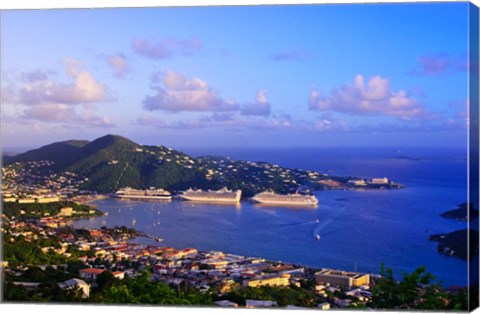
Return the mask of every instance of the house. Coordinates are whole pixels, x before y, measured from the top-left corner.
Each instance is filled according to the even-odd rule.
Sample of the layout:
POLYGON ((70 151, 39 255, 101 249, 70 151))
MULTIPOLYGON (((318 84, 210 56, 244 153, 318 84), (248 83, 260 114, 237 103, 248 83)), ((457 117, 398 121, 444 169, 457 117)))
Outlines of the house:
POLYGON ((318 304, 318 306, 317 307, 322 310, 329 310, 330 308, 330 303, 326 302, 318 304))
POLYGON ((279 274, 281 275, 275 274, 261 276, 257 276, 252 279, 243 281, 243 286, 255 287, 266 286, 289 286, 290 282, 289 283, 290 275, 288 274, 279 274))
POLYGON ((261 308, 274 307, 278 306, 276 302, 267 300, 248 300, 247 298, 246 303, 246 308, 261 308))
POLYGON ((105 271, 104 269, 91 268, 88 268, 80 270, 79 271, 81 278, 87 281, 94 281, 96 280, 98 275, 99 275, 105 271))
POLYGON ((58 215, 60 216, 67 217, 72 216, 73 212, 73 208, 71 207, 64 207, 60 209, 60 211, 58 215))
POLYGON ((80 279, 74 278, 58 284, 61 289, 67 290, 72 289, 76 287, 80 288, 82 292, 82 298, 87 299, 85 298, 89 298, 90 290, 90 285, 80 279))
POLYGON ((385 178, 372 178, 371 183, 374 184, 388 184, 389 182, 388 178, 384 177, 385 178))
POLYGON ((228 300, 219 300, 221 301, 217 301, 214 303, 222 307, 229 307, 238 308, 238 304, 228 300))
POLYGON ((323 269, 315 274, 316 278, 316 284, 326 284, 324 283, 349 289, 353 287, 358 287, 364 285, 370 285, 370 275, 354 272, 350 272, 339 270, 327 269, 323 269))
POLYGON ((116 278, 120 280, 123 280, 125 276, 125 273, 121 271, 114 271, 116 272, 112 272, 112 275, 116 278))

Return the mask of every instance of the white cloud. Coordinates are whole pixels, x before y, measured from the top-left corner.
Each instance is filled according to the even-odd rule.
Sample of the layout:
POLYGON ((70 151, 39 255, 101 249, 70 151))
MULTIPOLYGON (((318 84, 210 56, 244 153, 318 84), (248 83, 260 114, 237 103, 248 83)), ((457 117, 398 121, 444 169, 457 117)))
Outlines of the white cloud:
POLYGON ((70 58, 65 60, 64 65, 66 74, 74 81, 70 83, 61 83, 57 82, 52 79, 52 72, 44 72, 38 71, 27 73, 21 73, 22 80, 21 85, 18 89, 14 91, 14 97, 10 96, 10 102, 25 105, 50 104, 79 104, 103 102, 111 100, 107 86, 98 82, 92 75, 92 74, 84 69, 81 63, 76 60, 70 58))
POLYGON ((30 123, 34 121, 59 124, 64 123, 79 127, 110 127, 114 125, 109 117, 96 115, 94 104, 113 100, 107 86, 97 81, 90 72, 86 70, 80 62, 74 59, 69 58, 64 60, 64 68, 67 76, 71 81, 66 83, 59 82, 55 72, 47 70, 37 70, 29 72, 19 73, 15 82, 2 89, 2 105, 15 110, 13 117, 16 123, 30 123))
POLYGON ((266 96, 266 89, 262 89, 257 92, 255 102, 250 104, 246 104, 242 106, 241 110, 241 114, 244 115, 260 115, 267 116, 270 114, 271 108, 270 103, 266 96))
POLYGON ((82 106, 81 110, 73 106, 62 104, 41 104, 39 105, 27 107, 17 119, 26 120, 35 120, 48 123, 55 123, 68 124, 72 126, 89 127, 99 127, 101 128, 112 127, 115 125, 108 116, 99 116, 95 114, 93 105, 88 105, 82 106))
POLYGON ((129 70, 129 63, 126 57, 122 54, 114 54, 106 57, 106 61, 108 66, 112 69, 115 76, 115 77, 120 78, 124 78, 126 74, 129 70))
POLYGON ((161 110, 173 112, 190 111, 211 111, 215 112, 226 111, 233 111, 238 110, 238 105, 235 101, 222 99, 218 93, 208 85, 208 83, 198 78, 188 78, 180 73, 172 71, 167 71, 162 73, 158 73, 152 76, 151 80, 152 84, 158 83, 160 84, 152 87, 156 93, 154 96, 148 96, 143 100, 144 108, 151 111, 157 110, 161 110))
POLYGON ((334 111, 358 115, 368 115, 391 116, 398 117, 402 119, 409 119, 417 117, 431 117, 431 114, 427 113, 420 105, 415 98, 411 97, 405 90, 392 91, 388 79, 377 76, 371 77, 367 83, 362 75, 357 75, 352 83, 346 84, 332 90, 330 96, 326 97, 322 97, 315 88, 312 88, 309 98, 309 109, 317 111, 334 111))

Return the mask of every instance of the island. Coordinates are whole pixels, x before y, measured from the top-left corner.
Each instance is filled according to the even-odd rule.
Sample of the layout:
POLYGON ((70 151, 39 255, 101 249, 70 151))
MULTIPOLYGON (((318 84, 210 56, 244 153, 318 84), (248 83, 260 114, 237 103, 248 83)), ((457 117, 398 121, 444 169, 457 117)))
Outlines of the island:
POLYGON ((461 203, 463 204, 459 204, 457 208, 452 210, 447 211, 441 214, 442 217, 464 221, 466 221, 470 218, 471 219, 480 217, 479 216, 479 212, 474 206, 472 203, 461 203))
POLYGON ((461 229, 453 232, 441 234, 435 234, 430 236, 429 239, 431 241, 438 242, 437 249, 438 252, 446 255, 451 256, 457 257, 465 260, 470 259, 474 256, 478 255, 479 247, 479 232, 476 230, 461 229))

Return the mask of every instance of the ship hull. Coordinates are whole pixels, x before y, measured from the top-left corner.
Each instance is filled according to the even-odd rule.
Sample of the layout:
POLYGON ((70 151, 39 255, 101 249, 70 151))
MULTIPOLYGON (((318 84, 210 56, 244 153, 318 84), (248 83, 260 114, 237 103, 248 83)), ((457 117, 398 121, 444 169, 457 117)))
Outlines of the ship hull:
POLYGON ((264 200, 252 199, 258 204, 263 205, 280 206, 299 207, 314 207, 318 205, 318 202, 295 202, 285 201, 277 200, 279 201, 271 200, 264 200))
POLYGON ((240 200, 238 199, 230 199, 210 198, 203 198, 199 197, 183 196, 182 194, 181 198, 187 201, 197 202, 208 203, 213 203, 232 204, 236 204, 240 202, 240 200))
POLYGON ((171 200, 172 198, 172 196, 154 196, 136 195, 116 195, 114 196, 115 198, 126 199, 147 200, 171 200))

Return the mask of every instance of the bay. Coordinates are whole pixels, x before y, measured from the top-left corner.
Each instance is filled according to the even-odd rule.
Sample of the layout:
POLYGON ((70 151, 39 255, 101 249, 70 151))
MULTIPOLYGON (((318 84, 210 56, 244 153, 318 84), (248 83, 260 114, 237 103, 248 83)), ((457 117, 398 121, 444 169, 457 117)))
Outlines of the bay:
MULTIPOLYGON (((446 286, 467 284, 467 261, 439 254, 436 250, 436 243, 428 241, 429 234, 449 232, 467 227, 465 223, 443 218, 438 215, 467 200, 466 162, 462 151, 440 150, 406 150, 409 158, 398 158, 398 151, 373 149, 369 150, 334 150, 304 148, 295 150, 239 149, 227 151, 215 151, 217 155, 229 156, 235 159, 272 162, 286 167, 296 167, 340 175, 353 175, 371 178, 384 176, 406 185, 404 189, 396 190, 345 191, 341 190, 315 192, 320 204, 317 208, 292 208, 261 206, 244 200, 240 205, 213 205, 174 200, 170 202, 146 202, 109 199, 96 201, 95 205, 102 211, 108 212, 108 216, 76 221, 75 227, 92 227, 125 225, 165 239, 162 245, 178 248, 194 247, 203 251, 216 250, 249 256, 254 256, 320 268, 331 268, 373 273, 378 273, 382 262, 399 276, 403 272, 410 272, 423 265, 446 286)), ((193 155, 201 156, 204 152, 186 151, 193 155)))

